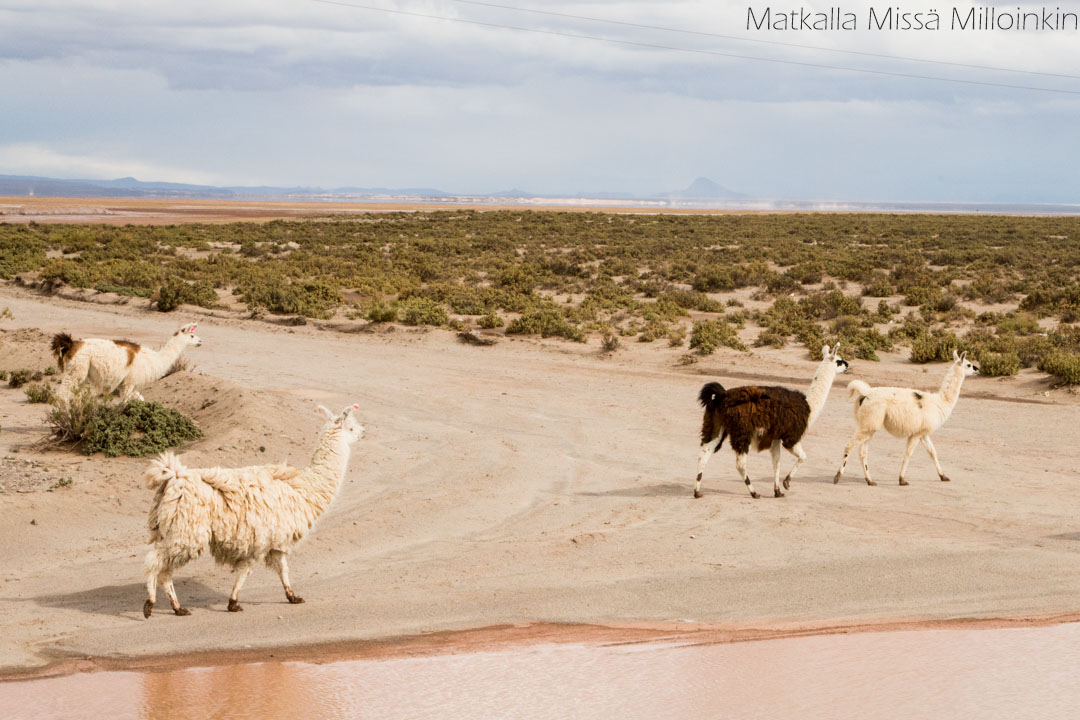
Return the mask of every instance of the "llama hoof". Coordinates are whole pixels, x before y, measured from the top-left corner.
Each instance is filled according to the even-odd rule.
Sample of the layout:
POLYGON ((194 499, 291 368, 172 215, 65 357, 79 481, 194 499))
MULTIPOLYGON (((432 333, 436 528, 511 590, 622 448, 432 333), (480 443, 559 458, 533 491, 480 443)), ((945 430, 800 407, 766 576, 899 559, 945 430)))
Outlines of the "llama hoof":
POLYGON ((751 492, 751 496, 753 499, 757 499, 760 497, 759 493, 753 491, 751 492))
POLYGON ((789 489, 790 487, 791 478, 788 474, 784 479, 782 483, 785 490, 789 489))
POLYGON ((301 597, 294 595, 288 596, 288 602, 291 604, 301 604, 306 601, 301 597))
POLYGON ((838 471, 834 477, 833 482, 834 484, 838 484, 841 478, 841 475, 838 471))
POLYGON ((191 614, 191 611, 183 607, 179 607, 174 609, 174 614, 178 616, 187 616, 191 614))
MULTIPOLYGON (((866 481, 868 486, 877 486, 877 482, 872 480, 868 479, 866 481)), ((902 482, 901 484, 907 484, 902 482)))
POLYGON ((143 612, 144 618, 148 618, 151 617, 152 611, 154 604, 152 601, 148 600, 144 603, 143 612))
POLYGON ((785 497, 785 493, 779 489, 775 489, 774 492, 774 496, 777 498, 785 497))
POLYGON ((950 478, 946 476, 942 475, 941 477, 940 475, 940 480, 943 482, 950 482, 950 478))
POLYGON ((908 486, 909 484, 905 479, 901 477, 899 480, 899 485, 902 486, 908 486))
POLYGON ((239 612, 243 611, 243 607, 239 605, 237 600, 230 599, 228 605, 227 610, 230 612, 239 612))
POLYGON ((693 496, 695 499, 699 499, 703 497, 703 493, 699 490, 695 490, 693 496))

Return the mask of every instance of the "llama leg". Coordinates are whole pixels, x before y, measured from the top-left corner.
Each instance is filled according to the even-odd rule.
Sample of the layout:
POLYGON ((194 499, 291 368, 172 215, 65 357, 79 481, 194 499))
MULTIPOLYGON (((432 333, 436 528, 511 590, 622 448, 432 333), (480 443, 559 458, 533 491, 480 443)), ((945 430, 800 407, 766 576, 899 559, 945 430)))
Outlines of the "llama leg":
POLYGON ((238 574, 232 590, 227 608, 229 612, 238 612, 243 610, 238 601, 238 594, 243 584, 252 571, 254 562, 253 560, 249 560, 238 567, 238 574))
POLYGON ((149 551, 145 559, 145 572, 147 595, 147 599, 144 604, 143 609, 144 618, 149 618, 152 613, 152 609, 156 601, 156 592, 158 575, 162 567, 162 560, 156 548, 149 551))
POLYGON ((846 467, 847 460, 851 452, 858 443, 859 433, 855 434, 845 447, 841 464, 834 478, 834 484, 837 484, 841 480, 846 467))
MULTIPOLYGON (((783 481, 783 488, 789 489, 791 481, 801 464, 805 461, 807 456, 801 446, 801 443, 797 443, 788 451, 797 457, 795 463, 783 481)), ((839 473, 835 481, 839 480, 839 473)))
POLYGON ((695 485, 694 498, 701 498, 702 494, 700 490, 704 468, 711 456, 719 446, 720 438, 716 438, 701 445, 698 464, 698 470, 695 485))
POLYGON ((740 453, 736 455, 736 466, 739 473, 743 479, 750 493, 752 498, 758 498, 759 494, 754 490, 751 481, 746 472, 746 463, 747 453, 740 453))
POLYGON ((774 480, 774 497, 784 497, 784 493, 780 488, 780 465, 782 445, 780 441, 775 441, 770 449, 773 466, 774 480))
POLYGON ((950 480, 944 473, 939 462, 936 450, 928 435, 922 437, 922 441, 935 466, 935 468, 942 482, 949 482, 950 480))
POLYGON ((868 485, 875 486, 876 482, 872 480, 868 465, 868 443, 873 433, 860 436, 859 452, 860 460, 864 475, 864 477, 868 485))
POLYGON ((186 616, 191 614, 190 610, 182 607, 178 599, 172 579, 173 569, 169 568, 164 572, 160 578, 169 600, 174 613, 179 616, 186 616))
POLYGON ((288 574, 288 570, 286 557, 284 553, 275 550, 270 552, 267 558, 267 564, 274 568, 278 573, 288 601, 292 604, 297 604, 305 602, 304 599, 296 595, 291 587, 288 574))
POLYGON ((916 436, 912 436, 907 439, 907 443, 904 456, 900 470, 899 483, 902 487, 910 484, 905 480, 905 474, 908 463, 915 448, 920 441, 920 438, 916 436))

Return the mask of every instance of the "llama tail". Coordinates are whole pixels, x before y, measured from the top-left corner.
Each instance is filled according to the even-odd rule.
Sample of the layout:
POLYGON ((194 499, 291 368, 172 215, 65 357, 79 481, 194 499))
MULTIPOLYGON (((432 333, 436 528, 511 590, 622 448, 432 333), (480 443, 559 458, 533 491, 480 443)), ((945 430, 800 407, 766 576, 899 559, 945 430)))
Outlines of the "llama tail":
POLYGON ((848 385, 849 396, 853 398, 862 398, 867 396, 872 388, 863 380, 853 380, 848 385))
POLYGON ((56 358, 60 370, 63 371, 65 363, 65 359, 68 357, 75 342, 71 335, 65 332, 54 334, 51 344, 52 353, 56 358))
POLYGON ((699 394, 699 402, 705 409, 711 411, 716 409, 722 401, 726 393, 725 388, 719 383, 715 382, 711 382, 704 385, 699 394))
POLYGON ((155 489, 180 477, 186 469, 177 455, 170 451, 166 451, 154 459, 144 475, 145 484, 148 489, 155 489))

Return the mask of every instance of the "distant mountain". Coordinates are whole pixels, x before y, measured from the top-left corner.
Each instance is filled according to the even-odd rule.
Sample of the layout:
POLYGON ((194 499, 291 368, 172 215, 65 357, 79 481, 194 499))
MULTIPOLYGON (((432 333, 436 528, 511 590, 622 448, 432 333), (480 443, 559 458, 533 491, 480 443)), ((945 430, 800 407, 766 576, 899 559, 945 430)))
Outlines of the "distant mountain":
POLYGON ((479 202, 485 199, 532 199, 639 200, 646 201, 685 200, 708 200, 717 201, 746 199, 747 195, 729 190, 707 178, 700 177, 684 190, 642 194, 613 191, 559 193, 536 193, 517 188, 490 193, 451 193, 433 188, 369 188, 353 186, 330 188, 300 186, 288 187, 262 186, 218 186, 165 182, 149 182, 130 177, 107 180, 79 179, 61 179, 31 176, 0 175, 0 196, 101 197, 218 199, 238 198, 343 200, 400 198, 433 199, 469 198, 479 202))
POLYGON ((705 177, 698 177, 684 190, 670 193, 671 197, 690 199, 746 199, 747 195, 730 190, 705 177))

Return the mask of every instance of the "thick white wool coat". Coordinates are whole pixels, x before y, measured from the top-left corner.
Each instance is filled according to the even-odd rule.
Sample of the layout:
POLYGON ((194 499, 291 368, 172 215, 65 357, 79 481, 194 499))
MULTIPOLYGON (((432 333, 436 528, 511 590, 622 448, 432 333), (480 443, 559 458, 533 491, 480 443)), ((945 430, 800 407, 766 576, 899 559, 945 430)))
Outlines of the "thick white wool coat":
POLYGON ((293 547, 302 540, 336 495, 347 469, 351 444, 363 435, 363 428, 350 414, 350 408, 340 416, 331 418, 324 428, 310 465, 302 469, 280 465, 265 465, 236 468, 188 468, 170 451, 153 460, 145 475, 146 486, 156 491, 147 519, 153 545, 146 559, 148 605, 152 607, 157 580, 161 579, 174 601, 171 573, 209 549, 216 561, 242 571, 232 597, 233 603, 244 575, 253 563, 266 560, 268 566, 277 568, 291 600, 292 591, 280 564, 293 547))

